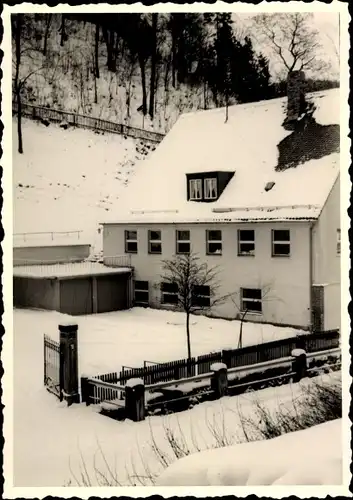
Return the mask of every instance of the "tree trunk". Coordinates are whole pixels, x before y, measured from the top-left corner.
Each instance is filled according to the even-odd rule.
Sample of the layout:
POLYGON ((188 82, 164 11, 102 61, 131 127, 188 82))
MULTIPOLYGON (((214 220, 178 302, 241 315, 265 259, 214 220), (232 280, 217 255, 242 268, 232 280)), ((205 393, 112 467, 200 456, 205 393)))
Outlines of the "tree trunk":
POLYGON ((97 84, 97 77, 95 73, 94 78, 94 103, 96 104, 98 103, 98 99, 97 84))
POLYGON ((245 317, 247 313, 247 309, 242 315, 240 323, 240 330, 238 344, 237 348, 242 348, 243 344, 242 342, 243 338, 243 324, 245 317))
POLYGON ((103 35, 106 43, 107 51, 107 67, 109 71, 114 72, 116 71, 116 60, 114 57, 114 53, 115 43, 114 45, 115 37, 114 32, 103 27, 103 35))
POLYGON ((52 14, 49 14, 48 16, 44 38, 43 55, 46 56, 47 52, 47 46, 49 34, 49 31, 52 19, 52 14))
POLYGON ((20 96, 21 88, 19 78, 19 74, 21 59, 21 40, 22 18, 22 14, 17 14, 16 31, 15 41, 16 55, 16 68, 14 84, 16 96, 17 106, 17 121, 18 143, 18 152, 23 155, 22 123, 22 117, 21 94, 20 96))
POLYGON ((146 82, 145 65, 145 61, 142 55, 140 53, 139 56, 139 60, 141 75, 142 90, 143 96, 142 109, 144 117, 147 113, 147 97, 146 82))
POLYGON ((98 56, 99 38, 99 25, 97 21, 96 25, 95 34, 95 78, 100 78, 99 67, 98 56))
POLYGON ((189 377, 191 374, 191 363, 190 365, 191 359, 191 350, 190 331, 190 314, 188 311, 186 314, 186 325, 187 341, 187 345, 188 359, 187 357, 188 362, 187 371, 189 377))
POLYGON ((23 148, 22 127, 22 111, 20 89, 16 92, 17 102, 17 122, 18 142, 18 152, 23 155, 23 148))
POLYGON ((172 85, 174 89, 176 86, 176 76, 177 52, 175 36, 176 35, 172 34, 172 85))
POLYGON ((63 47, 66 36, 65 31, 65 16, 66 15, 62 14, 61 19, 61 27, 60 29, 61 33, 60 46, 63 47))
POLYGON ((154 113, 155 86, 156 70, 157 48, 157 28, 158 14, 153 12, 152 17, 152 28, 153 44, 151 58, 151 65, 150 88, 150 95, 149 108, 149 112, 151 119, 153 119, 154 113))
POLYGON ((165 92, 167 92, 169 88, 169 80, 170 62, 170 56, 169 56, 166 62, 165 73, 164 82, 164 86, 165 92))

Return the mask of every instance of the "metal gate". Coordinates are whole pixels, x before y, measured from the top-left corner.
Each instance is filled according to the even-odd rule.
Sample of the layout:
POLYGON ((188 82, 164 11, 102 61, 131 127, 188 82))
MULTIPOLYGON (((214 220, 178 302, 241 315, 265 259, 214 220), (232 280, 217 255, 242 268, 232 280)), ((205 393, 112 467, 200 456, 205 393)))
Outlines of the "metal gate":
POLYGON ((52 339, 46 335, 44 335, 44 384, 48 391, 52 393, 58 397, 62 402, 63 398, 63 364, 61 361, 62 356, 61 354, 60 343, 52 339))

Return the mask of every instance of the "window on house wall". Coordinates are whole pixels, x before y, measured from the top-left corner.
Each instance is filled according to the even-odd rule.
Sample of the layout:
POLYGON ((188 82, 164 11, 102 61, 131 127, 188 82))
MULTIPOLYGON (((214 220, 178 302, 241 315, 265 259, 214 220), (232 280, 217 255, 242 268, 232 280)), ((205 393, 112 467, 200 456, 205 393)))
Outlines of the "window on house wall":
POLYGON ((261 289, 247 288, 241 288, 241 312, 247 312, 262 313, 262 294, 261 289))
POLYGON ((161 254, 162 252, 162 248, 161 231, 159 230, 149 230, 148 233, 148 245, 149 253, 152 254, 161 254))
POLYGON ((178 304, 178 287, 176 283, 163 282, 161 283, 162 303, 165 304, 170 304, 174 305, 178 304))
POLYGON ((189 182, 189 191, 190 197, 189 195, 190 200, 201 200, 202 198, 202 183, 201 179, 190 179, 189 182))
POLYGON ((215 178, 206 178, 204 181, 204 198, 207 199, 217 199, 217 179, 215 178))
POLYGON ((253 230, 238 230, 238 255, 241 256, 251 256, 255 255, 255 231, 253 230))
POLYGON ((176 233, 176 250, 177 254, 189 254, 190 252, 190 231, 188 230, 177 230, 176 233))
POLYGON ((206 233, 206 253, 209 255, 221 255, 222 253, 222 234, 221 230, 207 230, 206 233))
POLYGON ((196 307, 210 307, 210 287, 206 285, 196 285, 198 286, 194 286, 192 293, 192 305, 196 307))
POLYGON ((272 230, 272 257, 279 256, 290 256, 290 230, 272 230))
POLYGON ((125 252, 128 253, 137 253, 138 251, 137 235, 137 231, 135 231, 125 230, 125 252))
POLYGON ((134 286, 134 304, 137 305, 148 305, 149 303, 149 285, 148 281, 142 281, 136 280, 134 286))
POLYGON ((341 251, 341 230, 339 229, 337 229, 337 245, 336 247, 337 255, 340 255, 341 251))

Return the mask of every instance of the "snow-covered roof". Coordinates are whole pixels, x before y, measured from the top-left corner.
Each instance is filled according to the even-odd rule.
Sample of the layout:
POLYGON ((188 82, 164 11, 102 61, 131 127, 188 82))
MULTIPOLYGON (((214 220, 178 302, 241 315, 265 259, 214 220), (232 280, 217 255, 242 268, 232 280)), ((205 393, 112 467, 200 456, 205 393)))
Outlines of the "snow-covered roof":
POLYGON ((110 267, 97 262, 84 261, 86 262, 42 265, 33 265, 15 266, 13 269, 13 277, 43 278, 52 279, 57 278, 74 278, 90 276, 107 275, 112 275, 130 272, 132 270, 127 267, 110 267))
MULTIPOLYGON (((317 219, 339 172, 339 152, 331 152, 318 159, 311 159, 294 167, 281 170, 276 169, 279 158, 278 144, 292 133, 282 126, 286 114, 287 98, 281 98, 261 102, 230 106, 228 113, 228 121, 225 122, 225 108, 183 114, 161 143, 135 175, 120 202, 119 209, 103 222, 107 223, 180 222, 218 222, 303 219, 317 219), (186 186, 186 174, 207 171, 230 171, 235 173, 218 200, 210 203, 187 201, 186 186), (274 185, 268 192, 264 187, 271 181, 274 185)), ((314 93, 307 96, 316 106, 314 117, 318 125, 338 125, 340 111, 339 88, 314 93)))

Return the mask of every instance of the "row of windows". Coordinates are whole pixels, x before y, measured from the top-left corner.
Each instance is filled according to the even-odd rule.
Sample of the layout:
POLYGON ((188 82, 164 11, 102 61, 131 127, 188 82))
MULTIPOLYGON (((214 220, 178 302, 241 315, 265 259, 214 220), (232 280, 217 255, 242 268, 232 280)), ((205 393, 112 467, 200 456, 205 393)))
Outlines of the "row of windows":
MULTIPOLYGON (((290 256, 290 230, 272 230, 272 256, 290 256)), ((238 256, 255 256, 255 230, 238 230, 238 256)), ((206 253, 209 255, 222 255, 223 246, 221 230, 206 230, 206 253)), ((176 254, 189 254, 191 250, 190 230, 176 230, 176 254)), ((162 254, 162 238, 160 230, 148 230, 148 252, 151 254, 162 254)), ((131 231, 127 230, 125 233, 125 253, 138 253, 137 231, 131 231)))
MULTIPOLYGON (((262 314, 262 293, 261 289, 247 288, 240 288, 240 303, 241 310, 243 313, 244 311, 262 314)), ((161 303, 169 305, 178 305, 178 285, 171 283, 163 282, 161 285, 161 303)), ((193 291, 192 302, 195 307, 209 307, 211 302, 209 286, 195 286, 193 291)), ((135 281, 134 304, 144 306, 149 305, 149 281, 135 281)))

